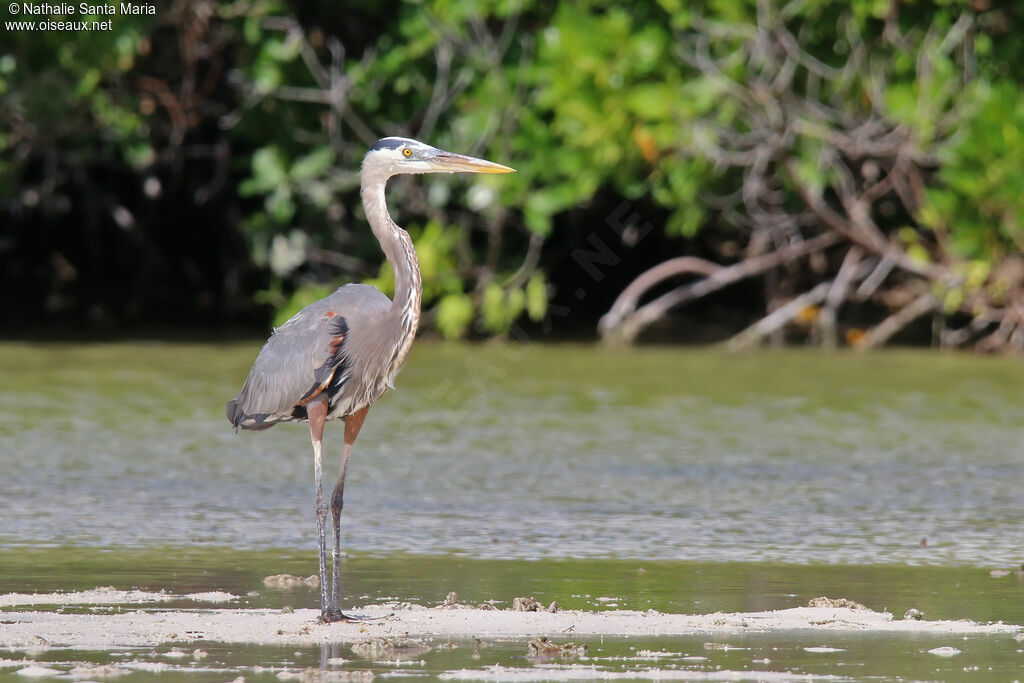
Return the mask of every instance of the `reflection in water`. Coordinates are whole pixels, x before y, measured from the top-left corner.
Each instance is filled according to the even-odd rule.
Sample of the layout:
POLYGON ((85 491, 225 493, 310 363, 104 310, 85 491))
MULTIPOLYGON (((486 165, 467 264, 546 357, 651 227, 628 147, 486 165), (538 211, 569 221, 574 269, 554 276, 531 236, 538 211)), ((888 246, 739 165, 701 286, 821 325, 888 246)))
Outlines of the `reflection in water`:
MULTIPOLYGON (((470 638, 437 643, 419 659, 408 661, 362 658, 348 645, 241 646, 221 643, 201 643, 202 648, 123 648, 114 652, 61 650, 33 657, 18 651, 0 663, 10 673, 31 667, 52 669, 50 676, 69 673, 75 678, 142 680, 195 680, 224 681, 243 675, 247 681, 314 680, 371 680, 368 670, 383 678, 489 680, 587 680, 591 679, 765 681, 821 680, 845 681, 890 680, 1009 681, 1020 675, 1020 658, 1012 638, 977 637, 968 639, 928 636, 910 639, 858 634, 753 634, 749 635, 615 638, 571 638, 589 641, 586 655, 575 659, 546 661, 526 657, 526 643, 502 639, 488 639, 484 648, 470 638), (955 642, 956 656, 939 656, 955 642)), ((552 642, 566 642, 570 637, 553 634, 552 642)))
MULTIPOLYGON (((1024 523, 1024 415, 1024 365, 1017 360, 913 353, 862 356, 789 352, 730 356, 714 352, 659 349, 620 353, 580 346, 467 346, 419 344, 393 392, 373 408, 353 455, 342 540, 354 552, 458 553, 478 558, 621 557, 725 561, 1010 565, 1019 563, 1024 523)), ((204 545, 246 548, 312 548, 315 538, 308 491, 312 477, 307 432, 302 426, 280 426, 258 435, 234 433, 223 417, 223 403, 242 379, 257 343, 226 345, 157 344, 70 346, 1 345, 0 434, 0 544, 75 544, 111 546, 204 545)), ((341 425, 331 425, 325 439, 328 472, 338 464, 341 425)))

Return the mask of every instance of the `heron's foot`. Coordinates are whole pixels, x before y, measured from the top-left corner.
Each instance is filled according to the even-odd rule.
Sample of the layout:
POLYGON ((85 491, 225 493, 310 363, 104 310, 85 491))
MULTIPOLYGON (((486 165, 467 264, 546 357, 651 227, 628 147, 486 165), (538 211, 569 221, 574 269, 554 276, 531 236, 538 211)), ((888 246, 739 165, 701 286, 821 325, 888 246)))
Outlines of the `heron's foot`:
POLYGON ((354 623, 359 623, 386 619, 393 614, 389 614, 380 616, 371 616, 347 614, 336 608, 331 608, 322 611, 317 623, 326 624, 337 622, 354 623))
POLYGON ((354 615, 349 615, 336 608, 330 608, 326 610, 322 610, 320 617, 318 619, 318 623, 322 624, 326 624, 338 622, 356 622, 361 620, 360 618, 354 615))

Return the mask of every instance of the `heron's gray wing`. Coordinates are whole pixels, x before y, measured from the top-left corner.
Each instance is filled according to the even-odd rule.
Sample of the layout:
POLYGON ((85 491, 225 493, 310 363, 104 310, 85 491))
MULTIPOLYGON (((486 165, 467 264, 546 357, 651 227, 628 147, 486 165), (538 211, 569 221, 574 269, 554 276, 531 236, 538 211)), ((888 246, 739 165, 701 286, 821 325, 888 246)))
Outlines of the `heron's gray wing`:
POLYGON ((305 418, 305 405, 326 390, 338 391, 347 379, 346 341, 352 326, 367 326, 387 310, 390 300, 376 289, 366 285, 346 285, 327 297, 305 307, 277 329, 262 348, 239 394, 227 403, 227 416, 233 425, 248 429, 266 428, 278 422, 305 418))

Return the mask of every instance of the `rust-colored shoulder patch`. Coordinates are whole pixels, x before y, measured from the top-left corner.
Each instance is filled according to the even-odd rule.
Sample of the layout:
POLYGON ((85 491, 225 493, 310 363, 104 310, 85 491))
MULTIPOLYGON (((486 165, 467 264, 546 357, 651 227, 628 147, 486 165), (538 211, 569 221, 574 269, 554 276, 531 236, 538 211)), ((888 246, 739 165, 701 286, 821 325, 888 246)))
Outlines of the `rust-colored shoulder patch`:
POLYGON ((330 395, 334 394, 337 389, 331 388, 332 382, 338 380, 339 372, 343 375, 346 362, 341 349, 347 337, 349 331, 346 319, 335 311, 325 311, 324 318, 331 320, 324 325, 329 336, 326 344, 328 356, 325 360, 314 372, 314 382, 311 387, 298 401, 297 406, 305 406, 325 392, 330 395))
MULTIPOLYGON (((338 316, 329 323, 329 331, 331 335, 328 345, 328 351, 332 354, 331 365, 334 365, 341 359, 333 356, 338 353, 341 346, 347 337, 349 331, 348 326, 344 317, 338 316)), ((331 315, 337 315, 333 312, 327 312, 331 315)))

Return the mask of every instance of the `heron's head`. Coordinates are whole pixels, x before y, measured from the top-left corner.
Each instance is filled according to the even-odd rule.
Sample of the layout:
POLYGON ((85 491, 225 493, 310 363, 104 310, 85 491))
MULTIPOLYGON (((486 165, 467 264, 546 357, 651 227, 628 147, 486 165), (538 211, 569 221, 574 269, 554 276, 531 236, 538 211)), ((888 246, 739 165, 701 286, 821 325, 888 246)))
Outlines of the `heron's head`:
POLYGON ((364 158, 363 168, 383 171, 387 175, 437 173, 513 173, 514 169, 485 160, 444 151, 412 139, 399 137, 387 137, 378 140, 364 158))

